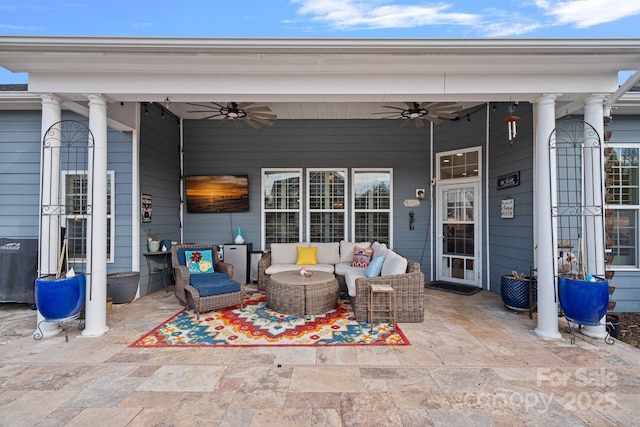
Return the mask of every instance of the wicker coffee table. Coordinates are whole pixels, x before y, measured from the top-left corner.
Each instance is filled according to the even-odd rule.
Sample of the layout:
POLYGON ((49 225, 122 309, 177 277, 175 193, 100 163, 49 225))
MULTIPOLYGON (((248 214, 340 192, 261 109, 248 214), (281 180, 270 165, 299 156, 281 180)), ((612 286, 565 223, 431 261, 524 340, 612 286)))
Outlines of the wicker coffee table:
POLYGON ((318 314, 325 313, 335 308, 339 295, 339 285, 334 275, 326 272, 313 271, 310 277, 302 276, 297 270, 272 274, 266 290, 266 300, 270 308, 275 311, 288 314, 318 314))

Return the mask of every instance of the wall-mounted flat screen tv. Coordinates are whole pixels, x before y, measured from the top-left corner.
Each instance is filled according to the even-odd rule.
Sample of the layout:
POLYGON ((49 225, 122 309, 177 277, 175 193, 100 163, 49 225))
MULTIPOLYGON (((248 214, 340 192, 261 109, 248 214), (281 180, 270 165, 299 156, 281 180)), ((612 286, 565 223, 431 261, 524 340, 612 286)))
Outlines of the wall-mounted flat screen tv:
POLYGON ((249 196, 248 175, 216 175, 214 176, 187 176, 185 180, 187 212, 196 213, 209 213, 242 212, 249 211, 249 196))

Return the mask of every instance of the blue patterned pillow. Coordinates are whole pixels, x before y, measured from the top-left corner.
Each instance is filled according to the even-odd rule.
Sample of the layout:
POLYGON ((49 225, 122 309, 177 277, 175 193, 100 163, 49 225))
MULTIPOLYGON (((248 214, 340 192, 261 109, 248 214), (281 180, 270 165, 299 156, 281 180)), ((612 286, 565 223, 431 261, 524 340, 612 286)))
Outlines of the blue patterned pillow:
POLYGON ((186 266, 188 267, 190 274, 213 273, 214 271, 214 265, 213 258, 211 250, 193 250, 189 251, 185 251, 186 266))

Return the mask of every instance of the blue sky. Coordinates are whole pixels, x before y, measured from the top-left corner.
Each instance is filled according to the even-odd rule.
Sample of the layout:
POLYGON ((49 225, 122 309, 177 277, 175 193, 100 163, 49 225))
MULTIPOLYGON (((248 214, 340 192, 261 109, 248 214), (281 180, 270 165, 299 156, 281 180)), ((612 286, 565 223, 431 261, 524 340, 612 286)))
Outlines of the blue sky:
MULTIPOLYGON (((640 38, 640 0, 519 0, 481 0, 244 0, 240 1, 202 0, 167 1, 121 0, 98 1, 93 0, 0 0, 0 35, 139 36, 196 37, 294 37, 327 38, 640 38)), ((10 73, 0 67, 0 83, 25 83, 28 77, 10 73)))

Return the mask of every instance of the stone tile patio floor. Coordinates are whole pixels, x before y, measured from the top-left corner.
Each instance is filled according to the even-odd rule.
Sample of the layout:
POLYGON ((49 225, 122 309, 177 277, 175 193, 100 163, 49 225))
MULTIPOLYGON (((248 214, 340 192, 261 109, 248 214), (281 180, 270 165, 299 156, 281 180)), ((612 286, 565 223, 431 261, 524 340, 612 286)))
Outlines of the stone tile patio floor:
POLYGON ((110 331, 100 338, 83 338, 74 324, 69 330, 69 343, 64 342, 64 333, 38 341, 32 339, 36 314, 23 305, 0 304, 0 426, 274 426, 488 426, 495 425, 588 426, 640 425, 640 350, 618 341, 613 345, 578 334, 575 346, 564 331, 565 319, 558 319, 564 339, 547 341, 531 333, 537 322, 526 314, 507 311, 498 295, 485 291, 469 297, 427 289, 425 297, 425 323, 399 325, 413 345, 409 346, 366 347, 132 348, 127 346, 181 308, 172 293, 161 290, 107 312, 110 331))

